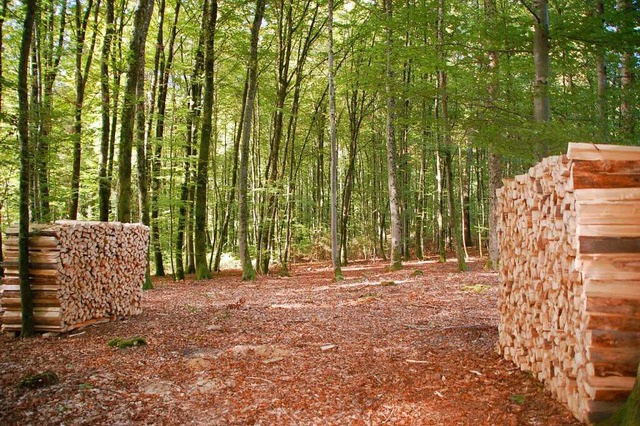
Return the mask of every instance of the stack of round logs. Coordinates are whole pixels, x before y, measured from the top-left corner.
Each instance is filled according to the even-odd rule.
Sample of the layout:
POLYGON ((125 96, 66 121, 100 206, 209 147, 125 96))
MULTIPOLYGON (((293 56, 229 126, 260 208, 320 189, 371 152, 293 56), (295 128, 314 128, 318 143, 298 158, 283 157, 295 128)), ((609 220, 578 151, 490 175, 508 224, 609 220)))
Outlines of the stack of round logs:
POLYGON ((525 174, 504 182, 504 187, 498 190, 501 293, 499 303, 501 318, 499 329, 499 349, 505 358, 512 361, 522 369, 531 372, 583 422, 595 422, 607 417, 624 402, 633 386, 640 357, 640 148, 587 144, 570 144, 567 156, 547 157, 525 174))
MULTIPOLYGON (((142 286, 145 279, 149 233, 148 227, 138 224, 125 224, 117 222, 95 222, 59 221, 52 225, 32 225, 29 240, 30 281, 34 304, 35 329, 39 331, 64 332, 94 323, 127 317, 141 312, 142 286)), ((3 310, 2 331, 19 331, 21 327, 21 308, 18 271, 18 230, 16 226, 8 229, 4 247, 5 263, 5 277, 3 281, 1 302, 3 310)))

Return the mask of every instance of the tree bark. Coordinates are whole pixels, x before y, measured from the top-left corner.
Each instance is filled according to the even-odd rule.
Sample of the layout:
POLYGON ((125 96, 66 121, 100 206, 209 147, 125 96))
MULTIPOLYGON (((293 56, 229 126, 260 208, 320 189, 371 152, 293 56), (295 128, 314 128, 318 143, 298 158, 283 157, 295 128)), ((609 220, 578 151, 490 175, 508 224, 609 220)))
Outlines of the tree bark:
MULTIPOLYGON (((458 269, 465 272, 467 268, 464 252, 463 240, 461 230, 461 222, 456 204, 456 199, 453 175, 453 162, 452 158, 453 154, 454 146, 451 136, 448 108, 447 73, 442 69, 437 72, 438 76, 438 86, 443 138, 444 138, 444 176, 447 189, 447 201, 449 225, 452 231, 452 236, 458 262, 458 269)), ((441 67, 444 67, 444 50, 445 0, 439 0, 438 5, 438 23, 437 34, 441 63, 441 67)))
POLYGON ((204 19, 207 23, 205 41, 205 60, 204 64, 205 76, 205 85, 203 107, 203 116, 200 145, 198 155, 195 206, 195 239, 194 250, 196 265, 196 279, 208 279, 211 275, 207 262, 206 249, 207 217, 207 189, 209 156, 212 134, 212 119, 214 95, 214 51, 215 31, 217 19, 217 0, 212 0, 209 11, 204 19))
MULTIPOLYGON (((535 73, 535 79, 533 88, 534 106, 534 120, 537 122, 546 122, 550 120, 549 82, 550 63, 549 56, 549 25, 548 4, 547 0, 534 0, 534 34, 533 49, 535 73)), ((545 156, 549 148, 548 146, 543 146, 540 155, 545 156)))
POLYGON ((386 101, 386 143, 388 178, 389 204, 391 219, 391 231, 390 270, 397 270, 402 268, 401 244, 402 240, 397 182, 397 152, 395 136, 395 95, 393 94, 392 83, 395 77, 395 74, 392 67, 392 58, 393 40, 392 19, 393 15, 392 6, 393 0, 384 0, 384 9, 386 17, 386 47, 385 51, 386 63, 385 89, 386 101))
MULTIPOLYGON (((43 40, 44 47, 41 55, 40 66, 43 84, 38 116, 40 127, 35 145, 36 149, 35 156, 37 189, 33 194, 38 196, 38 208, 34 213, 38 215, 41 222, 51 221, 49 179, 49 163, 50 141, 53 124, 53 90, 63 52, 66 23, 67 1, 63 0, 59 13, 60 19, 58 27, 58 36, 55 42, 55 19, 58 13, 52 1, 47 6, 46 40, 43 40)), ((38 35, 38 25, 36 20, 35 30, 38 35)), ((36 117, 32 116, 30 121, 36 121, 36 117)), ((30 103, 36 102, 35 96, 30 103)), ((34 66, 38 65, 34 60, 34 66)), ((36 49, 34 46, 34 54, 36 49)))
POLYGON ((343 279, 340 262, 340 253, 338 240, 337 187, 338 163, 338 150, 336 128, 336 100, 334 75, 333 28, 333 0, 329 0, 328 5, 328 11, 329 15, 328 24, 328 69, 329 91, 330 125, 331 155, 331 172, 330 181, 331 203, 331 242, 332 262, 335 280, 339 281, 343 279))
POLYGON ((108 221, 110 209, 110 195, 111 181, 108 176, 108 169, 109 149, 111 129, 110 125, 111 103, 111 97, 109 83, 109 65, 111 54, 111 50, 112 40, 115 33, 115 21, 114 2, 106 1, 106 15, 105 32, 101 54, 101 62, 100 66, 101 74, 100 84, 101 90, 101 120, 102 124, 101 133, 100 158, 99 171, 99 217, 100 221, 108 221))
MULTIPOLYGON (((635 50, 631 47, 625 47, 622 53, 621 66, 621 86, 622 92, 620 106, 621 130, 622 132, 621 139, 638 143, 635 137, 635 129, 637 112, 636 101, 637 93, 634 89, 635 74, 637 59, 637 44, 635 50)), ((635 31, 637 33, 637 6, 632 5, 632 0, 617 0, 616 4, 622 19, 620 27, 620 31, 623 37, 630 41, 625 41, 625 45, 631 45, 631 40, 635 31)))
POLYGON ((128 59, 127 81, 124 94, 124 101, 122 113, 120 138, 119 167, 118 173, 119 183, 119 194, 117 210, 117 214, 119 222, 131 222, 131 200, 132 196, 131 181, 131 162, 134 131, 135 112, 137 104, 137 90, 140 67, 144 67, 144 46, 154 5, 154 0, 140 0, 134 19, 134 26, 128 59))
MULTIPOLYGON (((234 138, 233 156, 232 177, 228 196, 224 214, 220 229, 220 237, 219 237, 212 271, 219 272, 222 252, 227 242, 229 225, 233 203, 236 197, 236 193, 238 169, 240 150, 240 142, 242 135, 242 119, 238 126, 237 133, 234 138)), ((244 112, 246 108, 248 85, 247 87, 248 80, 245 80, 245 83, 243 93, 243 102, 241 110, 241 116, 244 117, 244 112)))
MULTIPOLYGON (((0 116, 2 116, 2 93, 4 85, 3 76, 3 60, 4 46, 3 42, 4 38, 4 34, 3 30, 4 24, 8 10, 8 6, 9 0, 2 0, 2 8, 0 11, 0 116)), ((1 247, 0 252, 1 254, 1 247)))
POLYGON ((89 18, 93 7, 93 0, 89 0, 86 8, 81 15, 81 2, 77 1, 75 7, 76 40, 75 63, 76 92, 74 113, 73 150, 73 164, 71 180, 71 197, 70 195, 68 218, 76 221, 78 212, 82 145, 82 116, 86 85, 91 64, 96 40, 98 14, 100 6, 100 0, 96 5, 95 25, 92 39, 85 62, 83 64, 83 58, 85 51, 85 42, 89 18))
POLYGON ((639 364, 635 383, 630 395, 624 405, 608 419, 598 424, 598 426, 635 426, 640 424, 640 366, 639 364))
MULTIPOLYGON (((195 61, 189 81, 190 101, 186 127, 185 157, 184 168, 184 178, 181 188, 181 195, 179 207, 176 242, 175 258, 176 264, 176 279, 181 280, 185 278, 185 273, 183 257, 186 240, 187 257, 189 257, 190 234, 189 229, 192 222, 190 217, 191 187, 192 174, 191 165, 191 160, 194 153, 193 144, 197 134, 202 88, 201 79, 204 66, 204 38, 206 30, 205 21, 203 20, 201 25, 195 55, 195 61)), ((208 1, 205 0, 202 11, 204 16, 208 8, 208 1)), ((189 263, 191 259, 187 259, 189 263)))
MULTIPOLYGON (((606 142, 610 141, 606 98, 607 94, 606 58, 606 53, 604 48, 598 48, 596 54, 597 83, 598 106, 598 116, 601 138, 606 142)), ((603 32, 605 23, 604 20, 604 0, 596 0, 595 15, 600 19, 601 25, 601 29, 603 32)))
MULTIPOLYGON (((499 217, 499 213, 497 209, 498 200, 497 199, 496 190, 502 186, 502 158, 497 152, 496 147, 491 147, 488 154, 489 190, 489 262, 488 267, 494 270, 498 268, 499 252, 499 244, 497 228, 499 217)), ((488 53, 489 64, 488 62, 489 81, 488 88, 489 102, 488 109, 494 110, 494 104, 498 94, 498 70, 499 60, 498 53, 493 47, 493 43, 491 43, 491 47, 488 53)), ((485 16, 486 24, 488 29, 494 28, 496 24, 496 7, 495 0, 485 0, 485 16)))
POLYGON ((257 88, 257 77, 259 32, 263 17, 265 8, 265 0, 256 0, 256 9, 253 23, 251 29, 251 35, 250 52, 247 77, 248 81, 248 85, 246 104, 243 118, 240 160, 238 191, 239 229, 238 235, 239 239, 239 243, 240 257, 242 265, 242 280, 254 280, 256 277, 249 252, 248 247, 248 202, 247 197, 248 181, 249 151, 255 95, 257 88))
POLYGON ((18 99, 19 105, 18 128, 20 143, 20 200, 19 239, 18 243, 19 249, 19 270, 21 301, 22 328, 21 337, 31 337, 34 331, 33 300, 29 278, 29 255, 28 251, 29 223, 29 182, 31 174, 29 140, 29 110, 28 87, 29 59, 32 41, 35 18, 37 11, 37 0, 26 0, 26 13, 23 28, 18 71, 18 99))
MULTIPOLYGON (((0 12, 0 117, 2 117, 2 106, 3 76, 3 27, 5 19, 8 9, 8 0, 2 0, 2 9, 0 12)), ((2 265, 4 260, 3 249, 3 239, 1 231, 0 234, 0 278, 4 276, 4 268, 2 265)), ((2 211, 3 203, 0 203, 0 226, 2 226, 2 211)))
MULTIPOLYGON (((169 80, 171 73, 173 64, 175 40, 176 40, 178 19, 180 15, 181 1, 178 0, 175 6, 174 17, 168 49, 168 53, 165 60, 163 54, 160 69, 160 77, 157 107, 157 114, 155 134, 155 148, 152 161, 151 227, 151 233, 154 252, 155 272, 156 276, 165 276, 162 252, 160 242, 159 211, 159 197, 161 182, 160 178, 161 168, 161 157, 164 140, 166 102, 168 91, 169 80)), ((158 30, 161 32, 162 28, 158 30)))

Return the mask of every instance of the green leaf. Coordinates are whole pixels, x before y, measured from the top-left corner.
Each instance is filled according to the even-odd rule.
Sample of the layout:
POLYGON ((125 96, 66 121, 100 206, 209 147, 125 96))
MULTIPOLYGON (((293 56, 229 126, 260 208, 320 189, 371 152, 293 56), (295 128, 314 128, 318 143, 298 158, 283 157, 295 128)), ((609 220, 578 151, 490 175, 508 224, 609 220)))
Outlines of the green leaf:
POLYGON ((510 398, 511 401, 516 403, 520 405, 524 404, 525 400, 525 396, 523 395, 518 394, 514 395, 511 395, 510 398))

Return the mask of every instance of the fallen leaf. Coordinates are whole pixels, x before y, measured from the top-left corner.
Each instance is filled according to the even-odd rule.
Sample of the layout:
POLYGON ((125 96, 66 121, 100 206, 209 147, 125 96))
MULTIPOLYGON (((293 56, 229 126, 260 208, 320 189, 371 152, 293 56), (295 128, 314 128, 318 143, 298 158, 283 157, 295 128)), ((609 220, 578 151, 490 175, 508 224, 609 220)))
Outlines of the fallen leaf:
POLYGON ((325 351, 333 349, 337 347, 335 344, 326 344, 322 346, 319 348, 323 351, 325 351))
POLYGON ((283 360, 285 358, 281 357, 275 357, 263 361, 263 364, 270 364, 278 362, 283 360))
POLYGON ((482 376, 482 373, 478 371, 474 370, 470 370, 468 371, 478 376, 482 376))

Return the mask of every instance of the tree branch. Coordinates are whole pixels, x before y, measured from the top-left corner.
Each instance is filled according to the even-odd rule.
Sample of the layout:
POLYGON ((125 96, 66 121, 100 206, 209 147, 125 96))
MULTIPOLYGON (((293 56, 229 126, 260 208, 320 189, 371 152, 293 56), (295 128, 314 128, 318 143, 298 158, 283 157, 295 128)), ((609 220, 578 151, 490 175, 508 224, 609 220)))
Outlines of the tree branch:
POLYGON ((533 15, 539 25, 541 22, 541 21, 539 17, 533 8, 524 0, 520 0, 520 3, 533 15))

